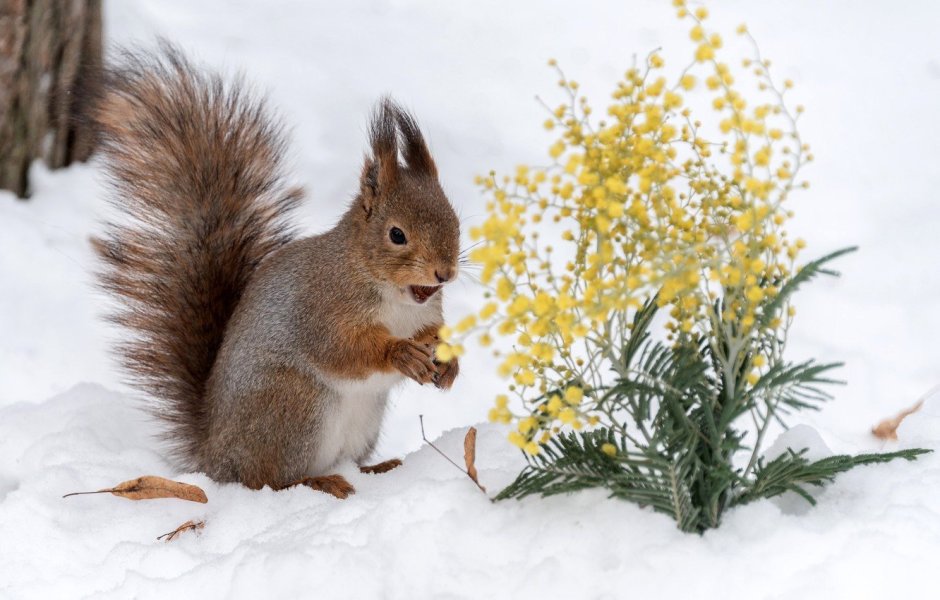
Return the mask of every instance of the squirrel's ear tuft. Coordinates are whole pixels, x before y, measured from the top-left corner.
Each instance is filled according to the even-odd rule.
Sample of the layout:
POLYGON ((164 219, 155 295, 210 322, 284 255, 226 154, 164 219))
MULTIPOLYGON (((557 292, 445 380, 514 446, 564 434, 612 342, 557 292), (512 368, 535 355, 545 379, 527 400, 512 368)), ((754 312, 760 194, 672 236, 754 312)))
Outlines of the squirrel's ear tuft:
POLYGON ((399 144, 405 165, 410 172, 437 178, 437 169, 417 123, 413 116, 399 106, 389 97, 384 97, 377 104, 372 115, 369 132, 371 155, 365 159, 360 183, 363 206, 368 218, 372 211, 376 200, 397 182, 399 175, 399 144))
POLYGON ((398 138, 396 126, 396 108, 389 98, 384 98, 377 105, 373 112, 370 124, 369 135, 372 156, 365 159, 360 183, 363 207, 368 217, 371 213, 376 199, 396 183, 398 176, 398 138))
POLYGON ((396 120, 402 137, 403 145, 402 151, 407 167, 417 173, 437 178, 437 169, 416 121, 410 113, 396 106, 396 120))
POLYGON ((393 184, 398 178, 398 138, 396 128, 396 117, 397 109, 390 99, 384 98, 379 103, 373 113, 370 128, 370 143, 373 155, 373 160, 378 164, 378 184, 393 184))

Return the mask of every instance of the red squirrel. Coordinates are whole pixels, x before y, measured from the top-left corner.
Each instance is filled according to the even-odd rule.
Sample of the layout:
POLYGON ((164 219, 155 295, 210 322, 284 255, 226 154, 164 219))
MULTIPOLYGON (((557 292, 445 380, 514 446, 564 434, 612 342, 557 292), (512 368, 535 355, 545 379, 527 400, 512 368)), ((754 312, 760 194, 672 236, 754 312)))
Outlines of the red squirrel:
POLYGON ((344 498, 355 490, 342 476, 329 474, 338 461, 355 460, 364 472, 382 472, 401 463, 392 460, 369 468, 363 464, 375 447, 390 390, 406 378, 448 390, 459 372, 456 359, 442 364, 433 359, 438 330, 442 325, 442 287, 457 277, 459 258, 459 220, 440 185, 436 166, 414 118, 388 98, 377 103, 369 130, 370 151, 364 161, 357 194, 333 229, 312 237, 298 237, 289 226, 289 213, 301 202, 302 192, 285 184, 282 164, 285 142, 282 126, 240 80, 230 81, 195 66, 174 47, 164 42, 158 52, 129 51, 108 74, 92 111, 115 206, 122 218, 93 243, 103 265, 99 283, 120 302, 113 319, 131 335, 119 349, 123 365, 150 400, 148 406, 167 426, 167 437, 181 466, 204 472, 217 481, 278 489, 301 484, 344 498))

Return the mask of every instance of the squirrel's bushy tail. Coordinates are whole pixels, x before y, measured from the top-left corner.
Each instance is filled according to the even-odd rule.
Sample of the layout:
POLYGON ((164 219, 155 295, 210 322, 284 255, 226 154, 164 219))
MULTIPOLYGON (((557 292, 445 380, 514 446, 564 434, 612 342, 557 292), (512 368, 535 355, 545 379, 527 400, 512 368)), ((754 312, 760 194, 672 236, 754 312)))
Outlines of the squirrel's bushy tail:
POLYGON ((112 201, 121 215, 93 245, 105 265, 99 283, 119 300, 121 307, 111 318, 132 334, 120 348, 122 362, 136 384, 153 398, 153 412, 169 424, 168 436, 183 462, 193 466, 208 428, 205 388, 228 322, 251 275, 262 260, 292 238, 284 218, 301 198, 300 189, 288 189, 283 181, 281 164, 285 141, 281 125, 268 114, 263 102, 240 82, 226 83, 217 75, 197 69, 165 41, 157 52, 124 51, 118 65, 108 73, 92 114, 97 126, 106 170, 113 185, 112 201))

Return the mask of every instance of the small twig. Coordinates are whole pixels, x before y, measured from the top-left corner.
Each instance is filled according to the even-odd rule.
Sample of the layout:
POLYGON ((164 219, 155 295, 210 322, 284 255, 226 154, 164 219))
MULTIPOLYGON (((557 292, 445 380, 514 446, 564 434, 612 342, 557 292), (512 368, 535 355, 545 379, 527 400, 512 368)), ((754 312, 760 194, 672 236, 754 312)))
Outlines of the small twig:
POLYGON ((190 520, 184 523, 174 530, 159 536, 155 539, 159 540, 166 538, 166 542, 172 541, 182 533, 189 530, 196 531, 203 529, 205 526, 205 520, 195 521, 190 520))
POLYGON ((484 487, 477 481, 473 477, 469 472, 469 471, 461 467, 430 441, 426 436, 423 421, 423 415, 419 415, 420 428, 423 441, 426 443, 456 468, 465 474, 480 490, 485 495, 487 495, 484 487))

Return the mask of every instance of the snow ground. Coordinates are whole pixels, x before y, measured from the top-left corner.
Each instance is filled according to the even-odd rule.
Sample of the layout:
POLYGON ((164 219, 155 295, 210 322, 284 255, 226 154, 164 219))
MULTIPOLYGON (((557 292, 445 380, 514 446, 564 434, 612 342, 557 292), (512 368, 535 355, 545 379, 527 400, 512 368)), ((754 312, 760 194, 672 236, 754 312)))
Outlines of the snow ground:
MULTIPOLYGON (((940 457, 867 468, 842 476, 809 512, 793 515, 784 502, 763 502, 730 513, 723 528, 700 538, 682 535, 665 518, 590 492, 570 497, 492 505, 450 465, 421 443, 416 415, 424 414, 430 437, 480 421, 501 385, 486 354, 472 350, 456 388, 447 395, 406 385, 396 398, 379 452, 380 458, 407 454, 404 468, 384 476, 349 475, 360 493, 344 503, 300 489, 277 494, 216 485, 200 475, 176 473, 162 458, 150 423, 136 410, 106 355, 109 330, 97 319, 106 301, 91 288, 89 237, 104 206, 93 164, 54 173, 34 168, 35 197, 26 204, 0 192, 0 598, 303 595, 352 597, 633 596, 786 598, 933 597, 933 564, 940 553, 940 457), (211 501, 205 506, 164 500, 136 504, 106 495, 59 499, 62 493, 101 487, 149 472, 203 485, 211 501), (196 516, 209 520, 205 532, 162 545, 153 538, 196 516)), ((665 1, 598 2, 439 3, 411 0, 365 3, 126 0, 106 3, 107 32, 112 41, 150 40, 158 33, 177 41, 205 62, 243 70, 266 91, 294 128, 295 171, 312 195, 301 216, 308 231, 329 227, 355 186, 368 110, 376 97, 390 91, 415 110, 429 136, 447 189, 468 225, 483 212, 472 175, 542 161, 548 142, 532 95, 552 96, 555 78, 543 63, 554 56, 599 105, 632 56, 660 46, 671 65, 689 54, 686 32, 665 1)), ((847 361, 845 386, 822 412, 800 417, 836 453, 896 448, 872 439, 867 429, 940 382, 934 336, 940 331, 937 208, 933 193, 940 185, 940 121, 934 116, 940 93, 940 6, 927 2, 734 2, 710 3, 715 26, 730 35, 737 22, 746 21, 780 76, 794 79, 796 98, 808 107, 801 131, 814 146, 813 189, 794 199, 796 233, 807 239, 814 254, 857 243, 863 250, 842 261, 843 279, 816 283, 798 296, 799 316, 791 338, 792 354, 847 361)), ((481 430, 478 454, 482 482, 494 491, 511 479, 521 460, 495 427, 481 430)), ((901 426, 901 446, 935 446, 940 430, 940 396, 901 426)), ((450 314, 463 314, 475 293, 467 281, 447 300, 450 314)), ((444 434, 441 447, 459 458, 461 431, 444 434)))
MULTIPOLYGON (((357 494, 344 502, 306 489, 252 491, 237 485, 219 485, 196 473, 181 478, 206 489, 208 505, 171 500, 133 502, 107 495, 59 498, 65 492, 97 488, 142 473, 173 473, 148 438, 152 428, 118 394, 86 383, 43 404, 18 404, 4 410, 0 453, 5 481, 0 481, 0 597, 33 598, 323 597, 328 598, 621 598, 927 598, 940 543, 940 510, 925 494, 940 487, 940 456, 848 473, 824 493, 816 509, 792 515, 768 501, 731 512, 722 528, 701 537, 681 534, 668 519, 592 491, 568 497, 491 504, 469 480, 427 447, 407 456, 402 467, 386 475, 360 475, 350 466, 341 470, 357 488, 357 494), (190 519, 206 519, 207 529, 167 544, 154 539, 190 519)), ((480 479, 493 492, 508 483, 522 461, 497 427, 485 426, 478 437, 480 479)), ((913 443, 928 443, 940 428, 940 411, 902 426, 901 434, 913 443)), ((459 461, 463 430, 446 433, 436 444, 459 461)))

